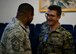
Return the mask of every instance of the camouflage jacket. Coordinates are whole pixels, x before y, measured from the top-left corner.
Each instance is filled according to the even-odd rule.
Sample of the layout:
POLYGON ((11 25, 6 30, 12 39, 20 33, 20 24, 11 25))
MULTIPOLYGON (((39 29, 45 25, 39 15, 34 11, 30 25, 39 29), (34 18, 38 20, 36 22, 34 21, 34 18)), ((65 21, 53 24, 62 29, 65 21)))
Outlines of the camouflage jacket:
POLYGON ((39 37, 40 44, 39 45, 37 53, 40 54, 74 54, 74 44, 72 36, 70 33, 70 32, 67 31, 67 30, 60 26, 55 30, 57 31, 50 31, 50 29, 48 25, 46 24, 48 23, 46 23, 42 25, 42 28, 41 33, 39 37))
POLYGON ((15 18, 13 18, 12 22, 7 25, 3 33, 1 40, 0 50, 0 54, 32 54, 31 51, 30 41, 28 35, 29 37, 29 28, 27 27, 26 29, 21 22, 15 18))

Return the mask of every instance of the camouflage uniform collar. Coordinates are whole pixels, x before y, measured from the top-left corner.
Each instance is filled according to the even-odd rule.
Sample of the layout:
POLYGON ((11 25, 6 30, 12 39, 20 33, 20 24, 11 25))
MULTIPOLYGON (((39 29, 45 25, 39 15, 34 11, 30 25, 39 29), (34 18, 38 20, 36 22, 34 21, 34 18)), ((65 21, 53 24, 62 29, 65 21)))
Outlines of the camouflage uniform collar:
MULTIPOLYGON (((47 32, 52 32, 52 31, 48 25, 46 20, 42 25, 44 25, 42 27, 47 30, 49 31, 47 32)), ((60 24, 56 29, 55 31, 60 32, 61 28, 62 28, 60 24)))
POLYGON ((59 25, 56 29, 57 32, 60 32, 61 28, 61 25, 59 25))
POLYGON ((15 23, 19 25, 27 32, 29 32, 29 26, 25 27, 22 23, 23 22, 21 22, 16 18, 15 17, 12 19, 13 23, 15 23))

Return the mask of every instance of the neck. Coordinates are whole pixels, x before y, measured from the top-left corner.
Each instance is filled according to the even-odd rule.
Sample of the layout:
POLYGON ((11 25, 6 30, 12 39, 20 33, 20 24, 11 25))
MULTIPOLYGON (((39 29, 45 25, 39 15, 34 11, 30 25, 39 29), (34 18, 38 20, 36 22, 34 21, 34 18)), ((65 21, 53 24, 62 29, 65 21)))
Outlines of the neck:
POLYGON ((22 20, 21 22, 25 27, 29 26, 26 24, 26 21, 22 20))
POLYGON ((28 22, 24 20, 26 19, 22 17, 16 17, 23 25, 23 26, 27 27, 26 23, 28 22))
POLYGON ((60 24, 59 22, 54 25, 51 25, 50 28, 52 31, 55 31, 60 24))

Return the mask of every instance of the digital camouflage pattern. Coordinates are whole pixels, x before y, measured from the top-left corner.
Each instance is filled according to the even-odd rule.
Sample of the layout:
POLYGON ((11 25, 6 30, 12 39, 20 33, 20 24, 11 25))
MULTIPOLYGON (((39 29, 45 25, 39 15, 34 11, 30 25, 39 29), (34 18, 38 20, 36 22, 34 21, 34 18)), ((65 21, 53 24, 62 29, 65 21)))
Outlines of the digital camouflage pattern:
POLYGON ((41 35, 40 33, 39 40, 40 42, 37 53, 40 54, 74 54, 74 45, 72 35, 70 34, 71 33, 67 31, 67 30, 60 26, 55 30, 57 31, 50 31, 50 29, 46 22, 42 25, 41 35))
POLYGON ((27 27, 26 29, 21 22, 18 22, 20 21, 15 18, 13 18, 13 21, 7 25, 4 31, 1 39, 0 48, 0 54, 32 54, 31 51, 31 49, 29 37, 29 28, 27 27))

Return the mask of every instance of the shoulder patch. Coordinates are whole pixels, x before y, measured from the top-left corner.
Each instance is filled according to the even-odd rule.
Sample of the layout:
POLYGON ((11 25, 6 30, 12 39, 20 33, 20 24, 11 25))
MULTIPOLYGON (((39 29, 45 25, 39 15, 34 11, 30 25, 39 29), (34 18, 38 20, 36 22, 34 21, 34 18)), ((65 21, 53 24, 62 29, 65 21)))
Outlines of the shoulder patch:
POLYGON ((20 49, 20 40, 15 36, 14 36, 11 41, 12 46, 12 50, 17 51, 21 50, 20 49))

